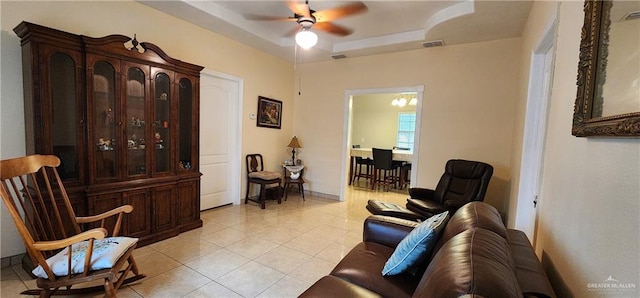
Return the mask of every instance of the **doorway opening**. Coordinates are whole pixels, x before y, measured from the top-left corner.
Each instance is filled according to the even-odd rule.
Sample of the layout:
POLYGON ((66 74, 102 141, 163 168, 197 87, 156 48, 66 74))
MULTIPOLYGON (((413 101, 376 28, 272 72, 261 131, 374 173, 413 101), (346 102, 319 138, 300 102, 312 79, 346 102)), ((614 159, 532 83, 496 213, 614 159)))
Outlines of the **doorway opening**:
MULTIPOLYGON (((418 159, 420 132, 420 123, 424 86, 414 86, 412 87, 402 87, 350 90, 345 90, 345 102, 344 115, 347 120, 344 125, 342 181, 341 187, 340 200, 345 200, 347 190, 361 191, 367 191, 366 184, 357 183, 355 188, 350 183, 354 169, 351 153, 354 145, 359 146, 364 152, 373 148, 382 148, 391 149, 395 147, 407 151, 403 156, 414 170, 418 165, 418 159)), ((409 181, 416 181, 417 171, 412 170, 407 177, 409 181)))

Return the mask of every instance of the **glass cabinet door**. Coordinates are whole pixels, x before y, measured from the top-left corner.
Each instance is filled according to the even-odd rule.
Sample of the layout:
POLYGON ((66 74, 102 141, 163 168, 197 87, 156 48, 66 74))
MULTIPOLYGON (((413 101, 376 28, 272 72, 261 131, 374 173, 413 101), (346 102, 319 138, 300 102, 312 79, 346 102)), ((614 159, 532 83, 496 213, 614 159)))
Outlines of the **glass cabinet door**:
POLYGON ((58 171, 63 181, 77 181, 81 179, 80 174, 80 169, 82 161, 80 157, 79 143, 82 137, 82 129, 81 122, 82 118, 78 100, 77 67, 76 59, 80 57, 73 57, 66 53, 60 52, 54 52, 50 57, 48 68, 49 84, 45 87, 49 96, 51 109, 51 122, 50 131, 53 154, 59 157, 61 161, 58 171))
POLYGON ((167 72, 159 71, 155 74, 154 81, 154 132, 153 139, 155 144, 154 157, 154 172, 159 173, 171 171, 171 165, 172 133, 171 112, 172 100, 171 83, 172 73, 171 77, 167 72))
POLYGON ((145 96, 147 88, 146 83, 146 75, 141 67, 132 66, 127 69, 125 94, 126 120, 125 131, 127 154, 126 153, 127 175, 131 177, 141 175, 146 176, 147 172, 147 161, 146 154, 147 150, 146 131, 146 98, 145 96))
POLYGON ((115 81, 116 83, 116 72, 113 65, 106 61, 97 61, 93 66, 93 134, 92 139, 95 143, 95 155, 94 164, 96 179, 115 178, 118 172, 116 137, 116 116, 119 111, 116 102, 115 81))
POLYGON ((190 170, 194 166, 192 158, 194 153, 193 146, 193 134, 192 132, 194 120, 193 113, 193 85, 190 79, 186 78, 180 78, 178 89, 179 95, 179 129, 178 133, 179 167, 180 170, 190 170))

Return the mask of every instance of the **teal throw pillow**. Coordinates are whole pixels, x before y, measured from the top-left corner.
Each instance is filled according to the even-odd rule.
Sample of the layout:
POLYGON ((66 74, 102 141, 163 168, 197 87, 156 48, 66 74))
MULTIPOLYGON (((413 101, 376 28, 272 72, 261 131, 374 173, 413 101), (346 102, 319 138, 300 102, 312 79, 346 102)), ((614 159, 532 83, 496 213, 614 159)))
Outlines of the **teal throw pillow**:
POLYGON ((441 232, 449 219, 448 211, 432 216, 416 227, 398 244, 395 250, 385 264, 382 272, 383 276, 396 275, 406 271, 419 263, 428 257, 440 236, 441 232))

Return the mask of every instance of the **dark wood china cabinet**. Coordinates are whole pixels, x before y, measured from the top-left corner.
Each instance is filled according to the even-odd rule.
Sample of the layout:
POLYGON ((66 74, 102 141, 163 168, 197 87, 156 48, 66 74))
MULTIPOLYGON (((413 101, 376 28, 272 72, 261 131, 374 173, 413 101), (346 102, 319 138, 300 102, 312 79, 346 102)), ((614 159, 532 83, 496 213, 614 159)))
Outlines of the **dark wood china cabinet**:
POLYGON ((13 31, 21 38, 23 70, 27 154, 54 154, 61 159, 60 173, 78 215, 96 214, 124 204, 131 204, 135 211, 126 217, 122 230, 125 235, 140 238, 139 245, 144 245, 177 235, 182 232, 202 226, 199 214, 200 200, 200 173, 198 168, 199 110, 199 78, 202 67, 171 58, 155 45, 118 35, 95 38, 65 32, 22 21, 13 31))

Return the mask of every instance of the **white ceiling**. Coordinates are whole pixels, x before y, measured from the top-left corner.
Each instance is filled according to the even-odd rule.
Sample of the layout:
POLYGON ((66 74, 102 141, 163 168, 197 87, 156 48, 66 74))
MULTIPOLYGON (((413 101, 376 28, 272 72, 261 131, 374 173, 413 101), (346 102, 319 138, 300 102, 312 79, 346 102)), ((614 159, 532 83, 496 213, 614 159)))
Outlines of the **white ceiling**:
MULTIPOLYGON (((520 36, 522 30, 527 19, 532 2, 526 1, 447 0, 443 1, 421 0, 417 1, 361 1, 369 8, 366 12, 337 20, 333 23, 355 30, 352 34, 344 37, 338 36, 315 30, 319 38, 318 44, 314 48, 307 50, 298 49, 297 63, 330 60, 332 55, 342 54, 352 57, 417 49, 423 48, 422 44, 428 41, 441 40, 447 45, 493 40, 520 36)), ((299 25, 294 22, 260 21, 247 20, 243 15, 250 14, 285 17, 294 16, 284 1, 212 1, 190 0, 152 1, 138 0, 143 4, 260 50, 291 61, 296 60, 293 36, 286 36, 294 27, 299 25)), ((317 11, 346 5, 349 1, 338 1, 310 0, 309 4, 312 9, 317 11)))

